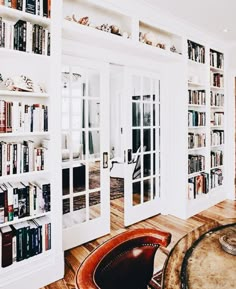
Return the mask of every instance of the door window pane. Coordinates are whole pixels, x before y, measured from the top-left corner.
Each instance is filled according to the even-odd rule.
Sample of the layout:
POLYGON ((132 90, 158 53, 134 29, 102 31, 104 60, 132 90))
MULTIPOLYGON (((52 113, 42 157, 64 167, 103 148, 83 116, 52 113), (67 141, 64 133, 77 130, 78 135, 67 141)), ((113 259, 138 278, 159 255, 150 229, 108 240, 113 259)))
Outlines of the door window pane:
POLYGON ((80 164, 79 166, 73 168, 73 189, 74 193, 81 192, 85 191, 86 189, 86 166, 84 164, 80 164))
POLYGON ((141 125, 141 121, 140 114, 141 114, 140 109, 140 103, 133 103, 132 106, 132 126, 135 127, 139 126, 141 125))
POLYGON ((100 161, 95 161, 97 162, 90 162, 89 165, 89 189, 95 189, 100 188, 100 177, 101 179, 100 172, 100 161))
POLYGON ((141 130, 139 129, 134 129, 132 133, 132 147, 133 153, 136 153, 140 147, 141 145, 141 130))

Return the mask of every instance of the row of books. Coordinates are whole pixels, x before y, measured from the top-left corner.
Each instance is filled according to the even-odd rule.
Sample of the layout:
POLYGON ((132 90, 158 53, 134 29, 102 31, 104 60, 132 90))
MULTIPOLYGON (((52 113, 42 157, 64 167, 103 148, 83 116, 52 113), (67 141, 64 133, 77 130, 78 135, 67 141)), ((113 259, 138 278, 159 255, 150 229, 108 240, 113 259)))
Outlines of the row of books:
POLYGON ((193 133, 189 132, 188 135, 188 148, 190 149, 204 147, 206 146, 206 134, 204 133, 193 133))
POLYGON ((224 130, 212 130, 210 136, 210 140, 211 146, 215 146, 224 144, 224 130))
POLYGON ((223 126, 224 124, 224 112, 211 112, 211 125, 216 126, 223 126))
POLYGON ((188 90, 189 96, 189 104, 204 105, 206 104, 206 94, 205 90, 188 90))
POLYGON ((219 69, 223 69, 224 67, 224 55, 222 53, 215 51, 211 49, 210 52, 210 64, 211 66, 219 69))
POLYGON ((210 76, 210 82, 211 86, 222 88, 224 87, 224 78, 223 74, 219 73, 216 73, 211 71, 210 76))
POLYGON ((211 188, 215 188, 221 186, 223 183, 223 173, 221 169, 215 168, 217 169, 213 169, 211 170, 210 179, 210 184, 211 188))
POLYGON ((34 141, 30 140, 25 140, 22 142, 13 142, 15 143, 10 142, 8 143, 4 141, 0 142, 0 176, 12 175, 36 171, 40 171, 48 169, 48 162, 49 158, 48 153, 48 148, 40 146, 36 147, 34 141))
POLYGON ((1 267, 7 267, 15 263, 29 258, 42 253, 51 249, 51 223, 50 219, 46 216, 42 217, 8 226, 2 227, 0 235, 0 262, 1 267))
POLYGON ((223 165, 223 151, 219 150, 215 151, 211 151, 211 168, 212 168, 223 165))
POLYGON ((195 155, 189 154, 188 157, 188 174, 190 174, 198 172, 205 170, 205 156, 201 155, 195 155))
POLYGON ((24 104, 19 101, 10 101, 0 100, 0 133, 6 133, 29 132, 44 132, 48 131, 48 106, 39 103, 30 105, 31 104, 24 104))
POLYGON ((4 6, 22 11, 28 13, 39 16, 44 17, 50 18, 51 16, 51 0, 0 0, 0 5, 4 5, 4 6))
POLYGON ((206 114, 205 112, 201 112, 192 110, 189 110, 188 113, 188 125, 189 127, 194 126, 205 126, 206 124, 206 114))
POLYGON ((205 63, 205 47, 192 41, 188 40, 188 58, 191 60, 201 63, 205 63))
POLYGON ((188 179, 188 199, 195 199, 199 196, 203 194, 207 194, 209 191, 209 174, 204 172, 202 172, 202 173, 194 177, 188 179))
POLYGON ((0 16, 0 47, 10 49, 31 53, 39 54, 44 55, 50 55, 50 38, 51 36, 49 31, 42 26, 38 24, 33 24, 27 21, 23 20, 19 20, 15 23, 9 20, 5 20, 0 16))
POLYGON ((213 106, 224 106, 224 94, 215 92, 213 91, 211 91, 210 94, 210 105, 213 106))
POLYGON ((51 202, 51 198, 50 185, 48 181, 43 179, 40 179, 34 182, 7 182, 0 185, 0 223, 4 223, 16 220, 22 218, 30 216, 35 216, 50 211, 51 202))

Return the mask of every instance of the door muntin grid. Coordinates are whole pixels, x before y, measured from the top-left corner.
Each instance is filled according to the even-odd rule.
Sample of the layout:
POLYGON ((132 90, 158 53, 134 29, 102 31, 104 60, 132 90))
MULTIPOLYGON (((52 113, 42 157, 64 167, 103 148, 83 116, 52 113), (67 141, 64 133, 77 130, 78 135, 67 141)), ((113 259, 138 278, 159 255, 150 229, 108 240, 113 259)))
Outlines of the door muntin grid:
POLYGON ((132 101, 132 159, 135 164, 132 179, 132 193, 133 197, 132 204, 134 206, 154 200, 156 197, 160 197, 160 150, 160 81, 157 79, 140 75, 133 75, 132 80, 132 90, 133 88, 132 101))
POLYGON ((100 77, 99 72, 91 69, 84 69, 74 66, 67 66, 63 68, 62 77, 62 161, 63 167, 62 171, 63 187, 63 216, 64 228, 68 227, 101 217, 101 164, 100 141, 100 77))

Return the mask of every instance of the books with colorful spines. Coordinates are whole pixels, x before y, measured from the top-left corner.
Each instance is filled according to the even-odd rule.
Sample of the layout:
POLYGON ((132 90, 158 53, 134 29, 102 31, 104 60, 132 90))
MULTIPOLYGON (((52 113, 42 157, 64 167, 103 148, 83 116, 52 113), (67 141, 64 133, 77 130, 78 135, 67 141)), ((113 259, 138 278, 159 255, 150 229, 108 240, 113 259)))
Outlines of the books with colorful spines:
POLYGON ((38 229, 36 225, 33 221, 34 220, 30 220, 26 222, 29 224, 30 228, 30 249, 31 253, 30 254, 31 256, 35 256, 35 255, 39 254, 39 250, 38 235, 38 229))
POLYGON ((194 190, 195 192, 194 178, 189 178, 188 181, 188 199, 190 199, 190 200, 194 198, 195 197, 195 193, 194 190))
POLYGON ((5 133, 6 131, 6 101, 4 100, 0 100, 0 133, 5 133))
POLYGON ((16 9, 17 9, 17 0, 11 0, 11 8, 16 9))
POLYGON ((13 212, 14 220, 17 220, 18 218, 19 210, 18 195, 18 189, 17 184, 13 183, 8 183, 10 187, 11 186, 12 187, 13 197, 13 212))
POLYGON ((1 263, 2 267, 6 267, 11 265, 13 261, 12 256, 13 256, 12 251, 12 242, 13 234, 12 229, 10 226, 6 226, 1 228, 1 252, 1 263))
POLYGON ((34 164, 33 166, 34 162, 34 141, 30 140, 26 140, 28 141, 23 141, 23 145, 25 145, 28 149, 28 172, 32 172, 34 169, 34 164))
POLYGON ((34 219, 34 222, 41 226, 42 230, 41 229, 42 235, 42 252, 44 252, 50 249, 51 249, 51 236, 50 234, 51 228, 48 228, 51 226, 51 222, 49 218, 46 216, 41 217, 36 219, 34 219))
POLYGON ((4 190, 1 189, 1 186, 0 189, 0 224, 4 223, 5 221, 5 206, 4 208, 5 200, 5 194, 4 190))
POLYGON ((31 233, 30 230, 30 226, 28 222, 26 221, 25 221, 21 223, 24 227, 23 232, 23 258, 26 259, 30 257, 31 256, 30 245, 30 237, 31 233))
POLYGON ((18 212, 18 217, 21 218, 28 216, 29 216, 29 194, 26 187, 21 183, 19 182, 15 184, 17 185, 18 198, 18 207, 19 205, 18 212))
POLYGON ((25 227, 26 226, 22 223, 18 223, 11 225, 11 227, 13 231, 14 235, 16 238, 16 261, 18 262, 23 260, 24 258, 24 237, 25 231, 24 233, 25 227))
POLYGON ((44 212, 49 212, 51 209, 51 200, 50 183, 45 179, 40 179, 35 182, 38 187, 39 187, 42 192, 42 194, 44 201, 44 212))
POLYGON ((4 222, 7 222, 8 220, 8 201, 7 190, 3 185, 2 183, 0 186, 1 191, 2 190, 4 197, 4 222))
POLYGON ((14 219, 14 205, 13 188, 9 183, 5 183, 2 185, 6 188, 7 192, 8 206, 8 221, 13 221, 14 219))
POLYGON ((204 190, 204 184, 203 180, 204 180, 202 175, 198 175, 197 177, 196 175, 196 194, 199 195, 203 194, 204 190))

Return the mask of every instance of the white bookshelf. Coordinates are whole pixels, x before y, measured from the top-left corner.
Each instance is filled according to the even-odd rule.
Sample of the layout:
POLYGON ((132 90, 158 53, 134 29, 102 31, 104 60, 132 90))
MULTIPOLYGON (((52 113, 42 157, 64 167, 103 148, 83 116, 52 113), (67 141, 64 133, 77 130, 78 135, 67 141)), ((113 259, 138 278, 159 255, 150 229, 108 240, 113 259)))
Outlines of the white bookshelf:
POLYGON ((4 81, 8 78, 13 78, 24 74, 31 79, 36 85, 43 84, 46 92, 33 92, 13 91, 0 88, 0 99, 9 102, 17 102, 30 105, 35 104, 46 105, 48 108, 48 128, 44 131, 0 133, 0 141, 8 143, 21 143, 26 140, 30 140, 34 141, 34 147, 41 145, 44 139, 49 139, 48 153, 51 155, 47 161, 49 168, 39 171, 34 171, 0 176, 0 183, 36 182, 41 179, 47 180, 50 185, 50 199, 51 207, 50 211, 41 212, 24 217, 5 222, 0 224, 0 228, 11 225, 19 224, 26 221, 37 219, 41 217, 47 217, 51 225, 51 249, 14 263, 6 267, 0 269, 0 288, 4 289, 6 288, 13 289, 18 288, 33 289, 37 289, 57 280, 63 277, 64 268, 64 264, 61 235, 61 204, 60 199, 61 193, 61 172, 57 163, 60 162, 60 142, 57 138, 60 131, 60 115, 58 111, 53 108, 57 100, 57 96, 60 91, 58 88, 60 84, 60 50, 61 18, 60 14, 62 1, 52 1, 51 8, 51 19, 44 17, 34 15, 11 8, 0 5, 0 14, 3 20, 10 21, 15 24, 19 19, 27 21, 33 24, 38 24, 51 33, 50 55, 45 55, 25 52, 2 47, 0 48, 1 68, 1 74, 4 81))

